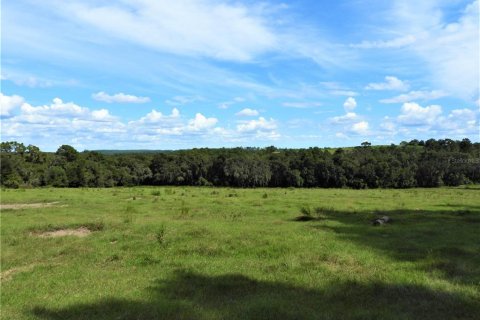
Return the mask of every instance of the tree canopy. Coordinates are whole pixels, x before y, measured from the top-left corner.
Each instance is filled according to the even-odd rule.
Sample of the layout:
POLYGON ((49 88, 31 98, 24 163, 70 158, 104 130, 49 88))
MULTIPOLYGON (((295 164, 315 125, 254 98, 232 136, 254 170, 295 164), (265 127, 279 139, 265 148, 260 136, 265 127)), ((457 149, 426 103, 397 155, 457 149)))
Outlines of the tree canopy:
POLYGON ((17 142, 2 142, 0 146, 1 184, 5 187, 31 187, 44 186, 67 187, 102 187, 148 185, 189 185, 251 187, 269 187, 376 188, 398 188, 452 186, 480 182, 480 144, 466 139, 459 141, 448 139, 440 140, 430 139, 426 141, 414 140, 397 145, 383 146, 373 146, 365 140, 359 147, 330 149, 315 148, 301 149, 279 149, 272 146, 265 148, 197 149, 162 152, 108 154, 92 151, 79 152, 69 145, 61 145, 55 153, 42 152, 38 147, 17 142))

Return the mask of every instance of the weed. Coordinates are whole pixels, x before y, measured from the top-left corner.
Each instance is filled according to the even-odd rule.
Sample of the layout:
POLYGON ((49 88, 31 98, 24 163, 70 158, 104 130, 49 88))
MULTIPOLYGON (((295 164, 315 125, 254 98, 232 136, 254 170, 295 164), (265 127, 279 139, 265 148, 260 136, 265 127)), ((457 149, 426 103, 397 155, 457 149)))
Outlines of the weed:
POLYGON ((159 190, 154 190, 156 191, 152 191, 151 194, 151 195, 156 196, 160 196, 161 195, 161 191, 159 190))
POLYGON ((165 241, 166 230, 166 226, 163 224, 156 230, 155 234, 155 238, 158 244, 160 245, 164 245, 165 241))
POLYGON ((263 199, 267 199, 268 198, 268 194, 266 193, 265 192, 262 196, 263 199))
POLYGON ((190 212, 190 208, 185 205, 185 201, 183 200, 182 199, 182 204, 180 208, 180 217, 184 218, 188 217, 188 216, 190 212))
POLYGON ((312 210, 310 206, 306 205, 307 206, 302 206, 300 209, 301 214, 308 217, 313 217, 312 210))
POLYGON ((119 261, 121 259, 120 256, 116 255, 118 254, 114 254, 110 256, 105 259, 105 262, 112 262, 119 261))

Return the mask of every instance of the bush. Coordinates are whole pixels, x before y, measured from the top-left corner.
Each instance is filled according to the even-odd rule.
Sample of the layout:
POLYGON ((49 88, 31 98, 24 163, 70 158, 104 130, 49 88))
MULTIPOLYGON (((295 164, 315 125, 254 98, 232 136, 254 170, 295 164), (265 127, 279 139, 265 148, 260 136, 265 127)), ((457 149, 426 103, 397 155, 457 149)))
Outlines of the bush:
POLYGON ((312 214, 312 210, 310 206, 304 206, 302 207, 301 207, 300 211, 302 214, 302 215, 310 217, 314 216, 312 214))

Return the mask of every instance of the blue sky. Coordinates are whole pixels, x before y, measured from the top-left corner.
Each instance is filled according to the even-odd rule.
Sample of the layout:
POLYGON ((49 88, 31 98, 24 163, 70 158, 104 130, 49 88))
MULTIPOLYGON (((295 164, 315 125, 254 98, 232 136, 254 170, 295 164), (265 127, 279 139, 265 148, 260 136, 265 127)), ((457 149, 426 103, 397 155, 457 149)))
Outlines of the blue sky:
POLYGON ((437 138, 469 139, 479 142, 479 1, 448 0, 368 0, 332 1, 322 0, 262 1, 178 0, 174 1, 136 0, 101 1, 85 0, 39 0, 2 1, 1 40, 1 140, 18 140, 51 151, 64 143, 80 149, 176 149, 198 147, 268 146, 289 147, 323 147, 359 145, 363 140, 378 144, 398 143, 403 140, 437 138))

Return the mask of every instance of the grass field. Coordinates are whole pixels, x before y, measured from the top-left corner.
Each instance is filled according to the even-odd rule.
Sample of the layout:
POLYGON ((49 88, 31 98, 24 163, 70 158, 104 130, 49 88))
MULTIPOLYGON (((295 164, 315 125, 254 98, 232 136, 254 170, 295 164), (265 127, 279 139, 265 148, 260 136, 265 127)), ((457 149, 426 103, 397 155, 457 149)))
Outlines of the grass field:
POLYGON ((34 189, 1 191, 1 234, 1 319, 304 319, 480 319, 480 188, 457 188, 390 190, 290 189, 248 189, 173 187, 89 189, 34 189), (392 217, 393 223, 375 227, 371 225, 370 220, 383 214, 392 217), (52 237, 60 228, 86 231, 81 237, 71 235, 52 237), (308 221, 294 221, 303 212, 311 212, 315 219, 308 221))

